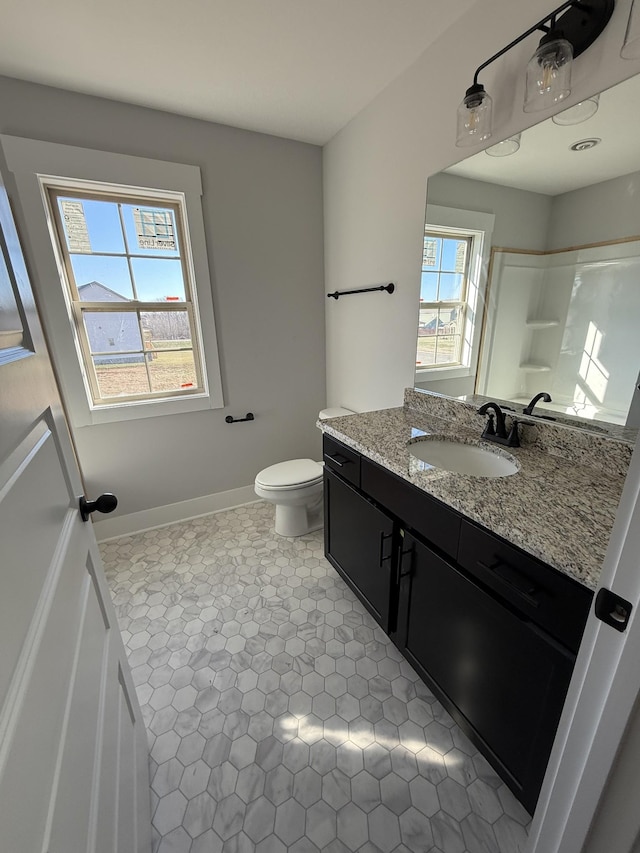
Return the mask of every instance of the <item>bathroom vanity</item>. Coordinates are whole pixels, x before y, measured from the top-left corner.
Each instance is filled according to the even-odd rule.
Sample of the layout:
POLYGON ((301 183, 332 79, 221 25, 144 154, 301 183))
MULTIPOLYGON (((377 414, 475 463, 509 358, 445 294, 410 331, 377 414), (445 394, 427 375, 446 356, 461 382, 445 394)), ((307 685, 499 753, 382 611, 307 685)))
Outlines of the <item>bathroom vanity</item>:
POLYGON ((328 559, 528 810, 534 810, 574 665, 624 477, 577 466, 525 447, 517 451, 518 474, 494 479, 471 477, 427 467, 408 452, 407 441, 419 435, 457 436, 471 441, 461 422, 446 421, 406 408, 341 418, 324 424, 325 551, 328 559), (558 510, 574 494, 573 525, 564 527, 569 517, 558 510), (588 519, 592 501, 599 504, 599 514, 588 519), (581 489, 582 515, 576 506, 576 486, 581 489), (598 502, 597 482, 608 495, 598 502), (563 480, 564 492, 552 494, 563 480), (584 548, 591 549, 591 556, 584 560, 584 548))

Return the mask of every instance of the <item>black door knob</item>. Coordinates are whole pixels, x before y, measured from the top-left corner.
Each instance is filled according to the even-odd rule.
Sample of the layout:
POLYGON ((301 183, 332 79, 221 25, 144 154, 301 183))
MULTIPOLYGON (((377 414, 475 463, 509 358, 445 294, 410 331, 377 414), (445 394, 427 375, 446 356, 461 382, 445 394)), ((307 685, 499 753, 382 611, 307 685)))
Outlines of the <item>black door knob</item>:
POLYGON ((84 522, 88 521, 91 513, 95 511, 103 513, 110 513, 117 507, 118 503, 116 496, 110 493, 103 493, 95 501, 88 501, 84 495, 79 498, 79 507, 82 519, 84 522))

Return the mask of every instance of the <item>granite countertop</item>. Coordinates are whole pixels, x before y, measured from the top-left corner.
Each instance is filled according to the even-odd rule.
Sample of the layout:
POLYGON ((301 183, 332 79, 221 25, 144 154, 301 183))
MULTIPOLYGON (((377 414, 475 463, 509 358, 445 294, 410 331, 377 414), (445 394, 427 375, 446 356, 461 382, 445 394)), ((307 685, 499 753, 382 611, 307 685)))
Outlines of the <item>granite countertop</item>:
POLYGON ((624 482, 624 475, 568 461, 559 456, 541 452, 539 448, 504 448, 482 441, 483 448, 499 453, 507 452, 517 459, 520 469, 515 475, 497 478, 475 477, 433 468, 412 456, 407 449, 407 441, 422 435, 436 435, 478 444, 482 425, 474 432, 455 421, 447 421, 405 406, 319 421, 318 426, 325 432, 418 487, 462 514, 592 589, 596 588, 624 482))

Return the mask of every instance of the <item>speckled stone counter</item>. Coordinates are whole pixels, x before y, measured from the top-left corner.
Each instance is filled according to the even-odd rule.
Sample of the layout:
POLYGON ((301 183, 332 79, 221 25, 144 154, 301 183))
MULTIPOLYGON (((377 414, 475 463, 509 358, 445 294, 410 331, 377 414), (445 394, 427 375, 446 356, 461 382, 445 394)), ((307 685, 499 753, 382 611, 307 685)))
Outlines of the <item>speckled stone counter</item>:
MULTIPOLYGON (((474 521, 592 589, 596 588, 625 478, 624 466, 592 467, 543 451, 536 445, 504 449, 498 445, 482 442, 483 448, 499 453, 507 452, 517 459, 520 469, 515 475, 496 478, 478 477, 449 472, 429 466, 409 453, 406 442, 419 436, 437 435, 473 444, 479 442, 483 419, 476 420, 474 430, 462 419, 450 418, 444 420, 406 405, 402 407, 346 416, 317 422, 321 429, 474 521)), ((581 462, 587 454, 582 449, 581 462)))

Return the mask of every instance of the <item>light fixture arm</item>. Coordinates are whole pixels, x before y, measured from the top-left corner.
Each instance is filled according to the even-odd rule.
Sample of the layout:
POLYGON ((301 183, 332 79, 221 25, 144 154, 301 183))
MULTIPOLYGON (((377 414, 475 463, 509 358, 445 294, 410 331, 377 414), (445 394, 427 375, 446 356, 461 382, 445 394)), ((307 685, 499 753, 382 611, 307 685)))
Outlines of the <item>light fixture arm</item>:
POLYGON ((557 27, 563 31, 563 37, 573 45, 574 58, 586 50, 600 34, 610 19, 616 0, 591 0, 585 3, 581 0, 566 0, 566 1, 511 42, 483 63, 476 69, 473 80, 473 86, 478 85, 478 76, 484 69, 511 49, 537 30, 548 33, 557 27), (558 21, 558 15, 568 9, 572 9, 563 18, 558 21))

